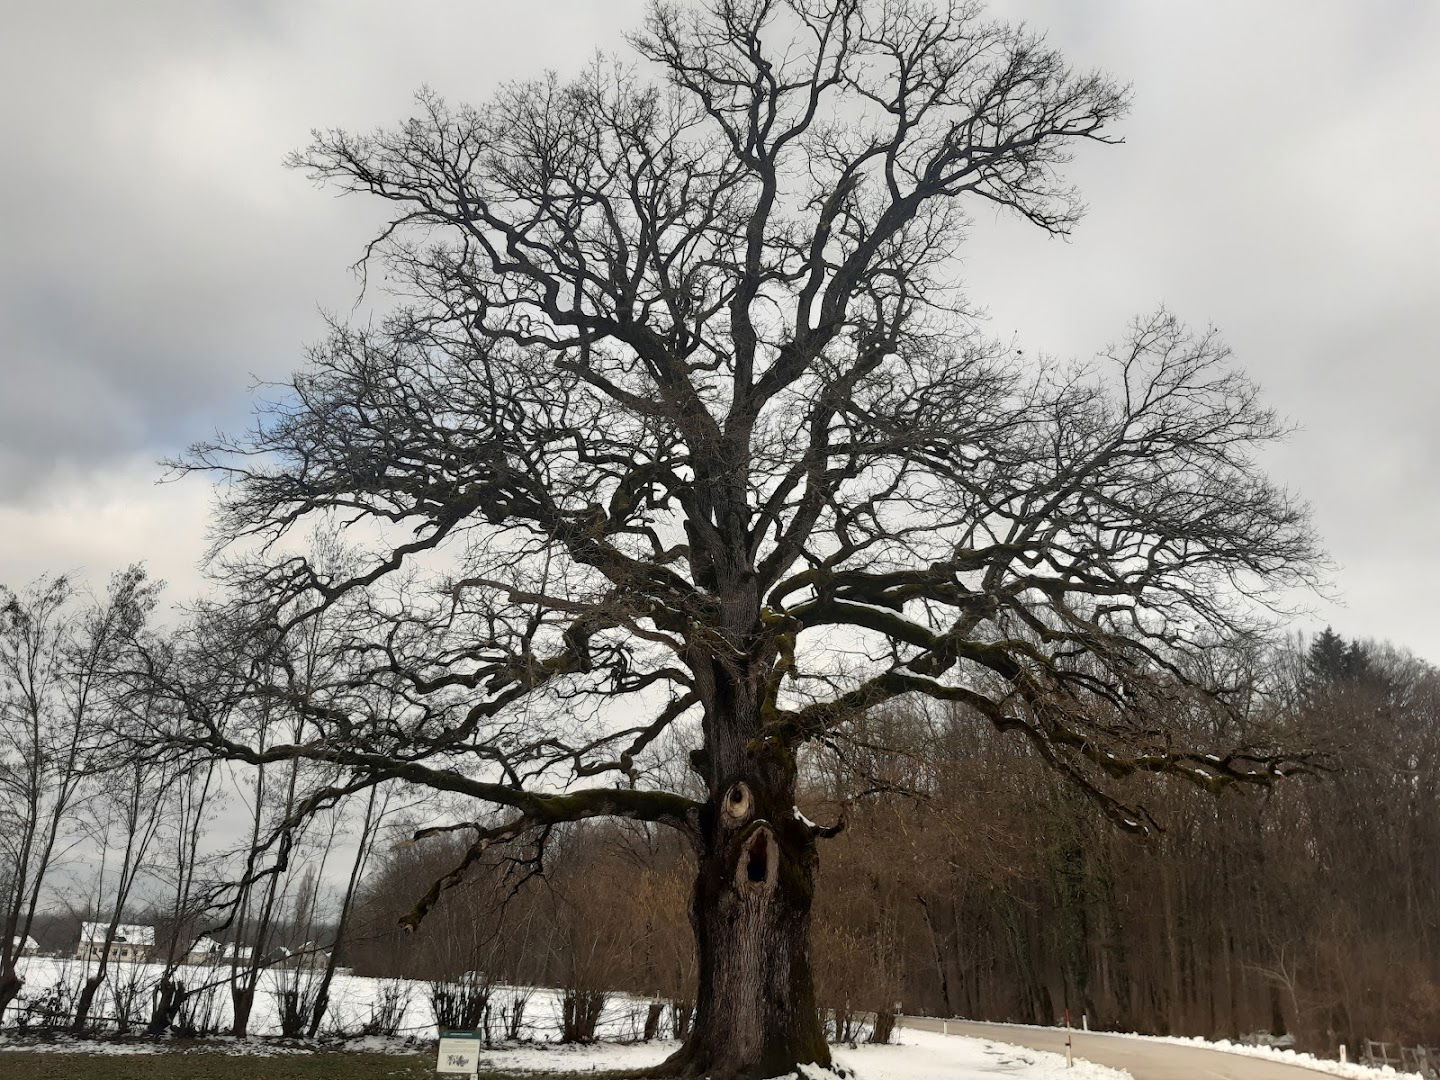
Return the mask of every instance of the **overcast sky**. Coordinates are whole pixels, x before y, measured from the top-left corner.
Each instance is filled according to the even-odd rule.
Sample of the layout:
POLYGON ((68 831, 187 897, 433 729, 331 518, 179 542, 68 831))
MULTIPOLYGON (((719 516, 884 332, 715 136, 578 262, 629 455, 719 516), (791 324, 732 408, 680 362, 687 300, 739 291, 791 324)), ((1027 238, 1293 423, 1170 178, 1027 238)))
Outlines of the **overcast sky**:
MULTIPOLYGON (((0 99, 0 583, 17 584, 44 570, 81 570, 95 578, 142 558, 182 596, 197 592, 209 490, 202 479, 157 487, 157 460, 214 431, 246 423, 252 380, 282 377, 321 331, 321 310, 348 310, 358 286, 348 273, 376 209, 331 197, 279 163, 316 126, 370 127, 402 120, 422 83, 453 100, 482 101, 499 80, 578 68, 594 50, 623 49, 620 33, 640 20, 637 0, 135 0, 3 0, 0 99)), ((1073 169, 1091 210, 1070 242, 1046 240, 1024 225, 983 218, 964 257, 970 294, 991 312, 993 330, 1032 350, 1087 356, 1118 335, 1131 315, 1164 303, 1190 323, 1218 325, 1246 369, 1298 431, 1268 462, 1273 475, 1308 498, 1336 563, 1339 606, 1316 601, 1316 619, 1350 635, 1386 637, 1440 663, 1440 577, 1435 568, 1440 456, 1440 4, 1398 0, 1009 0, 994 9, 1044 29, 1079 67, 1100 67, 1133 86, 1134 110, 1121 127, 1127 145, 1084 152, 1073 169)))

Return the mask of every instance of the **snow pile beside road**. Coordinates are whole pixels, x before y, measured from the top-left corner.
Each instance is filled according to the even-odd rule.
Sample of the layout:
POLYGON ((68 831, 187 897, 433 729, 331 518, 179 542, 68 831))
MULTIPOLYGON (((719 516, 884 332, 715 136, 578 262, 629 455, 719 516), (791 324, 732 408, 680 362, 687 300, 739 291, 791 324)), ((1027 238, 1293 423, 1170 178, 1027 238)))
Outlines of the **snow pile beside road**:
POLYGON ((1268 1046, 1237 1043, 1226 1040, 1211 1041, 1200 1037, 1170 1036, 1152 1036, 1133 1033, 1100 1033, 1115 1034, 1119 1037, 1194 1046, 1300 1066, 1348 1080, 1423 1080, 1419 1073, 1400 1072, 1389 1066, 1374 1067, 1317 1057, 1311 1054, 1268 1046))
POLYGON ((864 1080, 970 1080, 974 1078, 1011 1077, 1020 1080, 1130 1080, 1130 1073, 1078 1060, 1068 1069, 1063 1056, 964 1036, 947 1036, 937 1033, 903 1028, 896 1033, 896 1045, 861 1046, 853 1050, 842 1047, 834 1048, 837 1063, 856 1073, 864 1080))
MULTIPOLYGON (((1210 1040, 1197 1036, 1160 1036, 1129 1032, 1088 1031, 1083 1033, 1077 1029, 1077 1035, 1110 1037, 1196 1047, 1264 1059, 1305 1068, 1349 1080, 1425 1080, 1418 1073, 1401 1072, 1389 1066, 1374 1067, 1317 1057, 1311 1054, 1271 1046, 1236 1043, 1226 1039, 1210 1040)), ((1008 1023, 997 1021, 982 1021, 986 1026, 1049 1031, 1064 1030, 1057 1027, 1008 1023)))

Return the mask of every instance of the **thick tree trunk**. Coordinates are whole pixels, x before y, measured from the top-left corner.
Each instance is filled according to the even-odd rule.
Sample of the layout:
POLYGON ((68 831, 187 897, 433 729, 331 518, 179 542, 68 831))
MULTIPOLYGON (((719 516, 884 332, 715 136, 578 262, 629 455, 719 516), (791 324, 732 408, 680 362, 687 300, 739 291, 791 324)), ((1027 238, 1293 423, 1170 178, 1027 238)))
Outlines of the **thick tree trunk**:
POLYGON ((24 985, 24 982, 13 969, 0 974, 0 1017, 3 1017, 5 1011, 19 994, 24 985))
POLYGON ((814 832, 794 814, 792 778, 767 785, 755 777, 730 784, 706 814, 691 913, 698 946, 699 981, 694 1022, 682 1049, 656 1071, 657 1075, 707 1077, 713 1080, 748 1080, 791 1073, 801 1064, 830 1065, 829 1051, 816 1007, 809 953, 809 935, 817 853, 814 832))
POLYGON ((83 1032, 88 1025, 95 996, 106 977, 106 969, 102 966, 100 970, 86 980, 77 1001, 72 1027, 75 1032, 83 1032))
POLYGON ((248 1024, 254 1001, 255 992, 253 986, 242 986, 237 984, 232 986, 231 992, 232 998, 232 1021, 231 1034, 235 1037, 246 1037, 248 1033, 248 1024))
POLYGON ((173 1024, 185 1000, 186 993, 184 984, 175 980, 172 973, 166 972, 162 977, 158 986, 150 1020, 146 1029, 146 1035, 157 1036, 165 1034, 173 1024))

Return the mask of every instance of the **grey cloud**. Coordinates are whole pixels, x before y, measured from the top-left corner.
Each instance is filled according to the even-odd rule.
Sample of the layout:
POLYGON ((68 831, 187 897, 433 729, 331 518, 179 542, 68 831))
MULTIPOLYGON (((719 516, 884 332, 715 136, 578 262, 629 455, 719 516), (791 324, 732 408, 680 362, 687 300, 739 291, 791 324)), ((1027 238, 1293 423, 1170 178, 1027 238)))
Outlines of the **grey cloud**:
POLYGON ((557 56, 527 56, 512 43, 539 30, 571 35, 569 67, 583 60, 601 28, 617 43, 618 28, 593 5, 568 20, 520 5, 160 3, 131 5, 68 3, 32 6, 10 18, 0 63, 5 82, 0 114, 8 164, 0 180, 6 242, 0 260, 5 393, 0 396, 0 498, 33 498, 59 462, 102 464, 110 455, 148 451, 159 457, 216 427, 244 423, 250 377, 277 378, 295 366, 302 344, 322 332, 319 308, 348 310, 359 285, 344 271, 368 233, 376 208, 334 200, 280 165, 287 152, 306 143, 311 127, 338 124, 366 127, 404 117, 415 91, 426 81, 457 96, 481 96, 496 77, 531 73, 557 56))

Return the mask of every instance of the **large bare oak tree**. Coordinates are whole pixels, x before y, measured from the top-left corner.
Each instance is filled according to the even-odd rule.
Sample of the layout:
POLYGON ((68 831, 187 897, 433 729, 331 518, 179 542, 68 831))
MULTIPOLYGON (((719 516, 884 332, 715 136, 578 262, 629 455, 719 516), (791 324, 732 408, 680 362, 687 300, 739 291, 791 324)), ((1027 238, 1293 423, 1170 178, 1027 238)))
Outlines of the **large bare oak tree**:
POLYGON ((306 737, 259 747, 194 710, 200 742, 251 762, 306 757, 333 770, 324 801, 396 779, 474 799, 470 861, 561 823, 608 815, 671 826, 690 839, 698 861, 692 908, 700 971, 694 1031, 662 1072, 716 1077, 771 1076, 828 1058, 812 990, 807 936, 818 841, 827 830, 796 811, 797 750, 841 743, 853 718, 907 693, 964 703, 982 721, 1019 734, 1132 831, 1150 823, 1111 783, 1137 771, 1172 773, 1205 786, 1266 783, 1307 761, 1268 745, 1201 747, 1176 742, 1148 705, 1186 690, 1189 652, 1244 629, 1254 596, 1309 580, 1316 556, 1303 509, 1259 474, 1250 454, 1280 430, 1212 334, 1191 334, 1165 313, 1141 319, 1094 364, 1039 363, 986 340, 952 284, 969 212, 1005 210, 1054 235, 1068 232, 1081 208, 1060 172, 1077 143, 1110 141, 1125 94, 1104 77, 1076 73, 1031 33, 987 21, 974 5, 916 0, 715 0, 691 6, 656 1, 633 43, 638 66, 599 61, 576 78, 509 85, 478 109, 421 97, 419 115, 394 132, 323 132, 294 162, 337 190, 381 199, 394 210, 363 261, 401 300, 381 324, 336 329, 248 436, 199 447, 183 465, 224 478, 218 528, 243 611, 268 613, 267 649, 326 612, 347 634, 345 675, 297 687, 281 656, 249 669, 304 713, 306 737), (344 521, 359 551, 349 571, 313 564, 288 537, 319 519, 344 521), (655 786, 651 767, 661 747, 688 749, 699 798, 655 786))

